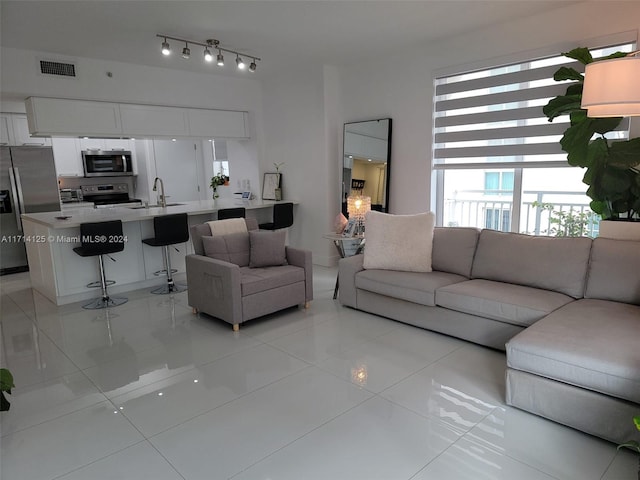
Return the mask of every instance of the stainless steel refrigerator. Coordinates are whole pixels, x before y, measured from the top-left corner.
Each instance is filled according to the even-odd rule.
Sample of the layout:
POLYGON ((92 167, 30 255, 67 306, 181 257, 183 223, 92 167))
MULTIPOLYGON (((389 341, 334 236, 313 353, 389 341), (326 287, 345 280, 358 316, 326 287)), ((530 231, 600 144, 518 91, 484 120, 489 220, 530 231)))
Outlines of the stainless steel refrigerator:
POLYGON ((0 275, 28 270, 24 235, 20 215, 26 213, 32 213, 54 211, 60 211, 60 201, 52 147, 11 147, 1 146, 0 151, 0 275))

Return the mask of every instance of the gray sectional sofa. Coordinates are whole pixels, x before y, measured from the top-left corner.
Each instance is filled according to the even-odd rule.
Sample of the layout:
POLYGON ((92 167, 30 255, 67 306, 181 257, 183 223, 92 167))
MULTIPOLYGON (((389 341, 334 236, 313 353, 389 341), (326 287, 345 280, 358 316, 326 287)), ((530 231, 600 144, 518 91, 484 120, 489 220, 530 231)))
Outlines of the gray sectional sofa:
POLYGON ((433 237, 432 272, 422 273, 387 270, 367 270, 363 268, 363 254, 342 259, 339 264, 340 302, 347 306, 506 351, 506 403, 617 443, 639 437, 631 419, 640 413, 640 242, 604 239, 541 237, 467 228, 436 228, 433 237))

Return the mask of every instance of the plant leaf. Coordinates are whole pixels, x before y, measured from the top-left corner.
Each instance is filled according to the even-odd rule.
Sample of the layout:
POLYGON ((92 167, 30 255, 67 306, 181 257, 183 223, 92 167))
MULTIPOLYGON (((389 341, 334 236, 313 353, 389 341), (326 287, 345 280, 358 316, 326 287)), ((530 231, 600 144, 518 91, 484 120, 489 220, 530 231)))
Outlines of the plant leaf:
POLYGON ((568 52, 563 52, 563 56, 577 60, 584 65, 588 64, 593 62, 594 60, 588 48, 584 47, 578 47, 568 52))
POLYGON ((573 68, 569 67, 560 67, 554 74, 554 80, 556 81, 575 80, 580 82, 584 82, 584 76, 579 72, 573 68))
POLYGON ((610 145, 609 158, 609 164, 612 166, 625 169, 635 167, 640 165, 640 137, 626 141, 614 142, 610 145))
POLYGON ((13 376, 9 370, 4 368, 0 368, 0 391, 6 391, 10 393, 10 390, 15 387, 13 376))
POLYGON ((589 142, 594 132, 592 127, 594 123, 589 119, 570 127, 566 130, 560 142, 563 150, 568 153, 567 159, 570 165, 575 166, 588 166, 588 156, 589 142))
POLYGON ((547 116, 550 121, 559 116, 564 114, 568 114, 576 110, 581 110, 581 95, 565 95, 563 96, 559 96, 552 99, 543 107, 543 113, 547 116))
POLYGON ((595 133, 604 134, 614 130, 618 127, 622 120, 622 117, 612 117, 606 118, 598 117, 596 118, 592 118, 595 133))

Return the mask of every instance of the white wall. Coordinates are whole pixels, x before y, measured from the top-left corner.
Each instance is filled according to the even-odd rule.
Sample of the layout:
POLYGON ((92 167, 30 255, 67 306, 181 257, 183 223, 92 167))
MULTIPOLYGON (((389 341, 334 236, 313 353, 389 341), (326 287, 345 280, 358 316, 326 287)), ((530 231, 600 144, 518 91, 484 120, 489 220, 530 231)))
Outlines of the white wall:
POLYGON ((392 213, 408 214, 434 209, 436 205, 431 205, 431 150, 433 78, 440 72, 474 65, 499 64, 506 57, 516 60, 528 57, 526 53, 548 48, 552 52, 567 51, 583 44, 584 40, 640 29, 640 1, 624 2, 583 2, 561 8, 551 12, 459 36, 388 56, 383 60, 341 69, 342 107, 344 121, 364 120, 388 116, 393 118, 390 209, 392 213))
POLYGON ((307 69, 294 69, 279 76, 265 80, 263 84, 263 109, 265 122, 264 127, 266 142, 265 155, 261 162, 262 172, 276 172, 273 163, 285 162, 281 170, 283 177, 283 197, 301 202, 294 211, 294 227, 289 232, 289 240, 292 245, 299 245, 312 250, 314 263, 324 265, 335 262, 332 246, 328 240, 322 238, 322 233, 329 231, 333 216, 337 212, 339 197, 335 193, 337 186, 337 163, 340 153, 338 136, 341 126, 336 114, 335 98, 338 94, 337 73, 332 67, 324 68, 320 66, 307 69), (332 99, 326 99, 329 92, 332 99))

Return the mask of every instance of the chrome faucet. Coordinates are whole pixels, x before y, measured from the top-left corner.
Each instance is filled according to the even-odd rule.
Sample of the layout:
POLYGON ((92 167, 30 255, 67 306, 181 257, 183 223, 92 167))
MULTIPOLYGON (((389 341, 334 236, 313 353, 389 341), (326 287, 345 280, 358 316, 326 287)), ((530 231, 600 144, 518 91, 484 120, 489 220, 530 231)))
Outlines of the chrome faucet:
POLYGON ((153 192, 157 191, 157 183, 159 180, 160 184, 160 188, 161 192, 159 196, 159 205, 164 208, 166 208, 166 200, 163 181, 159 177, 155 177, 153 185, 153 192))

